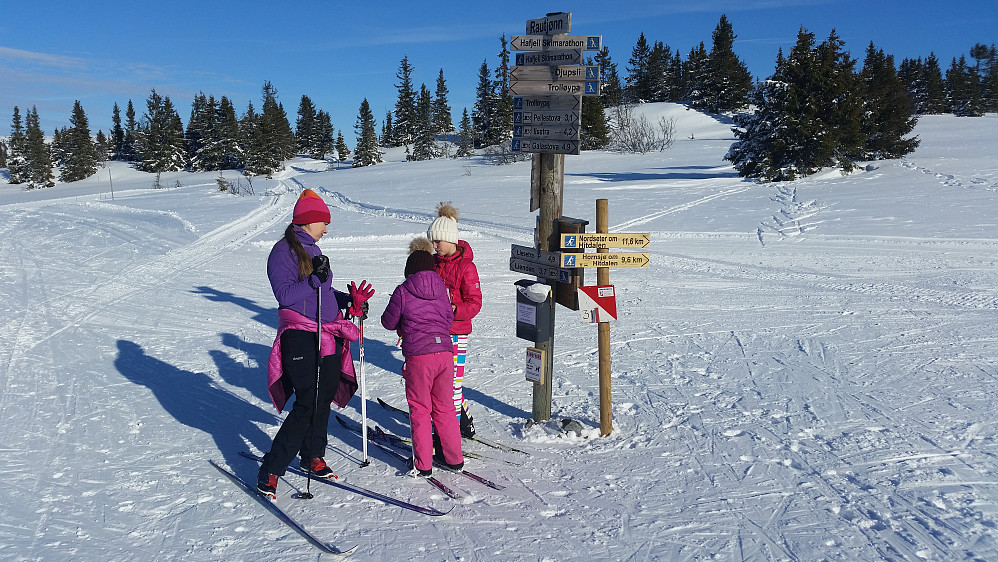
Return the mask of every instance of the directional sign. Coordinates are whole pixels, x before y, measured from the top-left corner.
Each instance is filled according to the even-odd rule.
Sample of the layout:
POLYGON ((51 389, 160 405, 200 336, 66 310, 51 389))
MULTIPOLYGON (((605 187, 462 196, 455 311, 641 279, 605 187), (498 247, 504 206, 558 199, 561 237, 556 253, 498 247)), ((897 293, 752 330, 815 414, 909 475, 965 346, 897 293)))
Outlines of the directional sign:
POLYGON ((547 81, 570 80, 582 80, 591 81, 600 80, 599 66, 557 65, 559 66, 514 66, 510 68, 510 81, 531 80, 547 81))
POLYGON ((511 151, 516 152, 539 153, 566 154, 580 155, 580 140, 557 141, 553 140, 525 139, 513 138, 511 144, 511 151))
POLYGON ((581 233, 577 234, 561 234, 561 247, 568 249, 593 248, 646 248, 650 244, 650 233, 581 233))
POLYGON ((580 49, 586 51, 600 51, 602 47, 602 36, 539 35, 513 35, 508 46, 513 51, 535 51, 553 49, 580 49))
POLYGON ((556 252, 544 251, 537 248, 511 244, 511 258, 519 259, 544 264, 553 267, 558 267, 561 259, 561 252, 556 252))
POLYGON ((582 323, 593 323, 608 322, 617 320, 617 312, 614 285, 598 285, 596 286, 581 286, 578 289, 579 307, 582 323))
POLYGON ((570 65, 580 65, 584 63, 583 58, 582 51, 578 49, 558 49, 556 50, 521 52, 515 54, 515 66, 547 66, 570 65))
POLYGON ((617 267, 649 267, 649 257, 648 253, 639 253, 563 253, 561 266, 562 268, 617 267))
POLYGON ((550 266, 539 263, 514 258, 510 258, 510 270, 516 272, 566 283, 571 281, 572 272, 568 270, 550 266))
POLYGON ((599 82, 591 84, 583 80, 536 81, 531 80, 529 81, 510 81, 509 91, 513 96, 530 95, 587 95, 586 93, 592 91, 599 92, 599 82))
POLYGON ((581 117, 579 112, 575 111, 516 111, 513 115, 513 121, 514 125, 550 125, 554 126, 561 125, 572 125, 577 126, 581 117))
POLYGON ((582 96, 543 95, 545 96, 513 96, 513 107, 514 111, 528 110, 537 111, 557 111, 576 110, 581 112, 582 96))
POLYGON ((564 34, 571 32, 571 13, 560 12, 547 15, 546 17, 527 20, 525 29, 527 35, 539 34, 547 35, 564 34))
POLYGON ((547 140, 579 140, 580 136, 580 131, 579 127, 573 126, 559 126, 555 127, 544 125, 539 126, 533 125, 514 125, 513 130, 513 138, 547 140))

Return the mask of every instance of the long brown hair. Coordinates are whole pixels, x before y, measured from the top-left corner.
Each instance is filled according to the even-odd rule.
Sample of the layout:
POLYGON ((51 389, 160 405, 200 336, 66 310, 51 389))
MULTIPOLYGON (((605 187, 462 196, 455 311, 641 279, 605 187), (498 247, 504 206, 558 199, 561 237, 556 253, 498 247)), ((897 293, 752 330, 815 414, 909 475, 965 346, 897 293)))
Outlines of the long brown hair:
POLYGON ((299 274, 299 280, 304 279, 313 273, 312 259, 296 235, 294 228, 295 224, 289 224, 284 233, 284 238, 288 243, 297 258, 299 274))

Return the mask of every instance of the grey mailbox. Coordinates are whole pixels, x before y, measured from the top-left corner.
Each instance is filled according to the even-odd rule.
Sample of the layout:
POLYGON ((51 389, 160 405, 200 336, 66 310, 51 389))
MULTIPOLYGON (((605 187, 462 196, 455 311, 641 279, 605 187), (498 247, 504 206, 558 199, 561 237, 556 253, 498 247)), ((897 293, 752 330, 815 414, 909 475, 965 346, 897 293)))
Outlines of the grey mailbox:
POLYGON ((521 280, 514 283, 517 289, 516 300, 516 337, 537 343, 546 341, 551 338, 551 318, 553 306, 551 302, 552 291, 549 285, 535 281, 527 280, 521 280))

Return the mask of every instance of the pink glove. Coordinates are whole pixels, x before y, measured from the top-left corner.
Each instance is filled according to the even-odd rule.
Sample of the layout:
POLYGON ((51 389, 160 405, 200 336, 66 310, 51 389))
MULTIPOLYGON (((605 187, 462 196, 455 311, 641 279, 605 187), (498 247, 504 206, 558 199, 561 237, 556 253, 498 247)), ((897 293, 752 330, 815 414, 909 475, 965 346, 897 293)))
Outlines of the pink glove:
POLYGON ((353 282, 350 283, 349 291, 352 301, 351 307, 348 309, 349 314, 355 317, 364 317, 364 303, 372 297, 375 292, 371 284, 364 280, 359 287, 353 282))

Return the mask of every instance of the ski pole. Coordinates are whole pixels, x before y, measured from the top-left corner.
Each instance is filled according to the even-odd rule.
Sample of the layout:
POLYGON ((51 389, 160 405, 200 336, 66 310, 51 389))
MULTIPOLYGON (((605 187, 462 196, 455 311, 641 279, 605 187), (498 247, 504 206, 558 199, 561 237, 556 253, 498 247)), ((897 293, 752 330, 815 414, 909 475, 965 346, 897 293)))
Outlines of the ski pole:
MULTIPOLYGON (((322 357, 321 354, 321 298, 322 286, 320 282, 317 292, 317 358, 314 404, 312 418, 309 428, 309 433, 308 440, 310 444, 313 438, 316 424, 315 417, 318 411, 318 399, 322 357)), ((312 473, 311 466, 304 467, 307 477, 306 491, 296 493, 293 497, 297 499, 313 499, 314 497, 310 492, 310 485, 312 478, 312 473)), ((311 464, 311 457, 309 461, 311 464)))
POLYGON ((363 462, 361 464, 362 467, 370 465, 370 461, 368 455, 368 436, 366 386, 365 371, 364 334, 364 318, 362 314, 359 318, 359 348, 360 370, 361 405, 362 421, 363 462))

